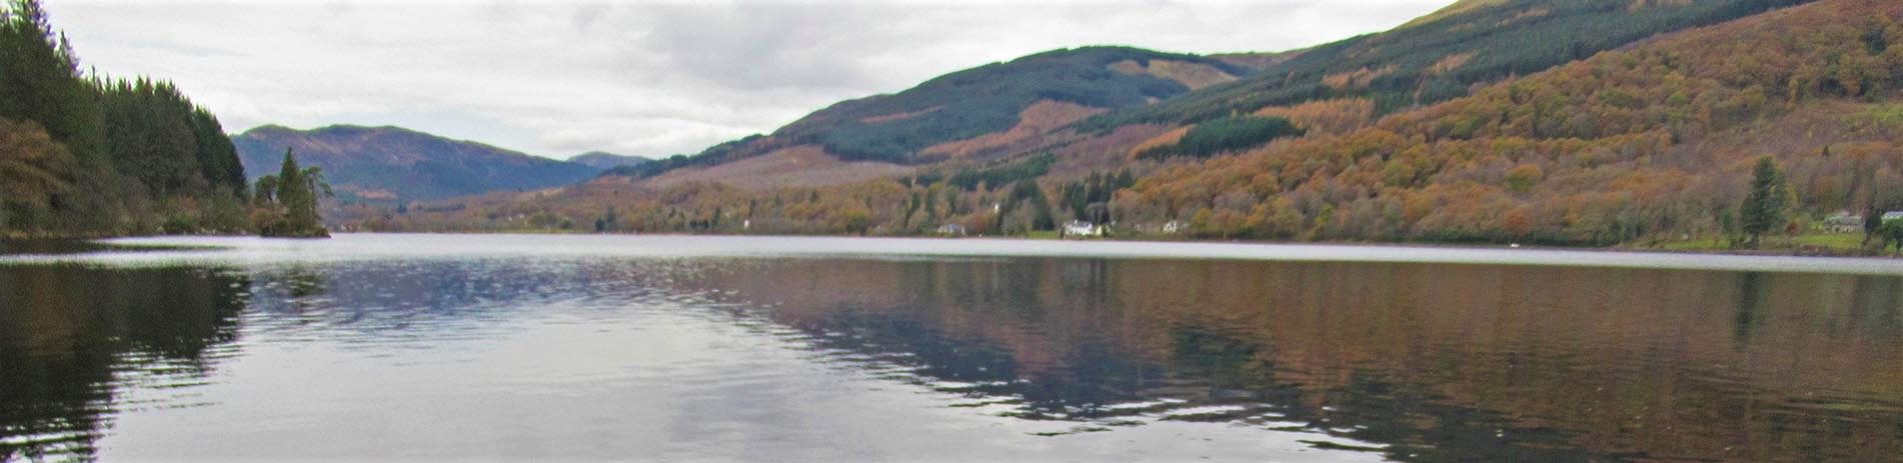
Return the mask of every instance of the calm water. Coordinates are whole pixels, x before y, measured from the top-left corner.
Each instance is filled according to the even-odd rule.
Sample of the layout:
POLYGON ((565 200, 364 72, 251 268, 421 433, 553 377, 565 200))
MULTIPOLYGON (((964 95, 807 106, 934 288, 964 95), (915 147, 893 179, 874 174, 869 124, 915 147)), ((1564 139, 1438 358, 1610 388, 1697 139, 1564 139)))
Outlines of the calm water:
POLYGON ((880 461, 884 460, 1609 461, 1897 461, 1903 447, 1903 261, 1646 255, 1539 251, 1175 244, 760 238, 347 235, 323 242, 194 237, 126 242, 229 248, 0 254, 0 460, 171 461, 309 459, 880 461))

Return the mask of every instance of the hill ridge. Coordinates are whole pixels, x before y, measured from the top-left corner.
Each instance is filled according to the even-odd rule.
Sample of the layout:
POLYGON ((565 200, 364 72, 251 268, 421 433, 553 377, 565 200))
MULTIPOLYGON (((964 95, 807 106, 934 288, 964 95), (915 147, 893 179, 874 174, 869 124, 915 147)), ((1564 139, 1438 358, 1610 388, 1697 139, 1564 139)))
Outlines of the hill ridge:
POLYGON ((254 178, 268 172, 287 147, 293 149, 304 163, 322 168, 342 197, 348 200, 425 200, 479 194, 492 191, 538 189, 570 184, 597 175, 599 168, 529 154, 474 141, 453 139, 394 125, 376 126, 333 124, 302 130, 275 125, 259 126, 232 137, 241 158, 254 178))

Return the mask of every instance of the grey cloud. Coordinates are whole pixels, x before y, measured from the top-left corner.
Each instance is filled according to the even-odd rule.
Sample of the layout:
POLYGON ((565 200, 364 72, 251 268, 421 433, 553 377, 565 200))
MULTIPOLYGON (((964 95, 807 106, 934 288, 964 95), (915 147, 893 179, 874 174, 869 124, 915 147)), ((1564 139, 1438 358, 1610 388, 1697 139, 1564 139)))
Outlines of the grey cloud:
POLYGON ((793 88, 859 89, 872 82, 854 55, 874 41, 852 36, 880 19, 876 12, 859 10, 835 11, 787 4, 670 5, 645 11, 651 16, 650 27, 634 46, 659 59, 654 64, 671 71, 681 72, 727 87, 766 89, 793 88))

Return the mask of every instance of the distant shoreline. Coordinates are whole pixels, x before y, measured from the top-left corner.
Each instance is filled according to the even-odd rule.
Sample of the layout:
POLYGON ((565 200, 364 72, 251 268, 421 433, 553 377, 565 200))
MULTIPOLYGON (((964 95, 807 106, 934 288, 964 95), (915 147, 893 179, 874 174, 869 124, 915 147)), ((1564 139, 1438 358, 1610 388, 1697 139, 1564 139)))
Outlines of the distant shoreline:
MULTIPOLYGON (((1706 248, 1685 249, 1635 243, 1624 243, 1607 246, 1577 246, 1512 243, 1410 241, 1382 242, 1332 241, 1282 241, 1232 240, 1153 237, 1100 237, 1084 239, 1073 239, 1015 235, 976 235, 956 236, 934 235, 844 235, 822 234, 734 234, 712 233, 604 233, 540 229, 515 230, 403 231, 378 232, 374 231, 332 232, 360 234, 395 234, 546 235, 671 236, 786 237, 871 238, 920 239, 984 239, 1042 241, 1093 241, 1147 243, 1212 243, 1286 245, 1318 245, 1384 247, 1425 247, 1455 249, 1510 249, 1656 253, 1673 254, 1865 258, 1886 258, 1903 257, 1894 253, 1869 253, 1823 248, 1722 249, 1706 248)), ((1677 242, 1702 242, 1707 240, 1694 239, 1677 242)))
MULTIPOLYGON (((1503 243, 1385 242, 1338 242, 1117 238, 1066 239, 1018 236, 886 236, 763 234, 623 233, 585 233, 548 230, 511 230, 501 231, 412 232, 337 232, 338 237, 383 235, 390 236, 565 236, 699 238, 785 238, 820 239, 916 240, 930 242, 957 241, 1095 243, 1108 244, 1205 245, 1235 245, 1277 247, 1322 247, 1405 250, 1410 249, 1546 252, 1583 252, 1636 255, 1835 258, 1844 259, 1896 259, 1895 253, 1857 254, 1814 249, 1678 249, 1632 244, 1608 246, 1555 246, 1503 243)), ((90 237, 31 238, 24 241, 44 243, 97 243, 112 247, 151 247, 112 242, 120 240, 141 241, 174 238, 243 238, 280 239, 244 234, 189 234, 185 235, 145 235, 90 237)), ((17 238, 0 238, 0 253, 5 253, 8 244, 23 241, 17 238)), ((282 238, 291 241, 309 241, 296 238, 282 238)), ((158 248, 176 248, 180 246, 163 245, 158 248)))

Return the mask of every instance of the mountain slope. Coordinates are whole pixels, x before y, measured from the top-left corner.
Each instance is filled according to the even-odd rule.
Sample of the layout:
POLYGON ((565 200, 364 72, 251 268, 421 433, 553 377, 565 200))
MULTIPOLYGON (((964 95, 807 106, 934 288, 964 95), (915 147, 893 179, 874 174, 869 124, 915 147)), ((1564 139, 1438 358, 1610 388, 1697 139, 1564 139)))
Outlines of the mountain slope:
POLYGON ((1795 230, 1836 211, 1903 208, 1903 105, 1894 92, 1903 88, 1903 3, 1881 0, 1829 0, 1670 35, 1499 85, 1431 107, 1394 114, 1360 130, 1275 144, 1240 155, 1165 169, 1142 180, 1112 204, 1124 221, 1186 220, 1190 233, 1206 237, 1323 240, 1534 242, 1593 245, 1679 241, 1689 236, 1707 242, 1740 236, 1741 205, 1754 162, 1768 155, 1784 170, 1794 207, 1789 226, 1795 230))
POLYGON ((271 172, 287 148, 293 149, 302 163, 321 167, 331 184, 344 198, 369 200, 432 199, 479 194, 499 190, 538 189, 574 183, 595 175, 600 170, 586 165, 543 158, 473 142, 453 140, 400 128, 338 125, 303 131, 277 126, 260 126, 232 138, 251 178, 271 172))
POLYGON ((1121 47, 1089 47, 1046 52, 947 74, 898 93, 845 101, 817 111, 766 136, 755 136, 718 145, 693 156, 680 156, 610 172, 618 175, 648 177, 679 168, 716 165, 804 146, 818 147, 826 153, 846 161, 872 161, 902 164, 920 164, 955 158, 959 149, 931 149, 942 145, 1008 132, 1021 125, 1059 126, 1106 109, 1140 106, 1249 74, 1252 68, 1210 58, 1121 47), (1055 114, 1059 123, 1026 119, 1055 114), (1067 108, 1050 111, 1052 104, 1067 108))
POLYGON ((1810 1, 1792 0, 1650 1, 1644 0, 1465 0, 1385 33, 1360 36, 1308 49, 1286 60, 1267 66, 1254 76, 1185 95, 1155 105, 1108 113, 1081 123, 1080 127, 1097 131, 1138 123, 1180 124, 1317 100, 1359 98, 1373 100, 1382 112, 1464 96, 1476 86, 1536 72, 1663 33, 1720 22, 1810 1))
POLYGON ((589 166, 604 171, 618 167, 639 165, 651 161, 649 158, 638 156, 623 155, 597 151, 593 151, 569 158, 568 162, 589 166))
POLYGON ((1307 49, 1274 54, 1175 55, 1121 47, 1092 47, 1048 52, 946 75, 900 93, 841 102, 771 133, 726 143, 694 156, 680 156, 610 173, 642 178, 685 167, 712 166, 804 146, 817 146, 843 160, 879 161, 909 165, 980 162, 1003 157, 1019 157, 1084 141, 1085 136, 1065 135, 1075 129, 1106 137, 1120 128, 1148 124, 1180 127, 1240 113, 1294 119, 1304 116, 1341 119, 1333 107, 1301 107, 1312 102, 1367 101, 1369 109, 1350 103, 1359 119, 1466 95, 1474 88, 1545 69, 1660 34, 1750 15, 1809 0, 1728 0, 1695 2, 1636 0, 1464 0, 1391 31, 1356 37, 1307 49), (1075 105, 1060 111, 1034 111, 1054 104, 1075 105), (1037 114, 1060 114, 1062 118, 1038 118, 1037 114))

